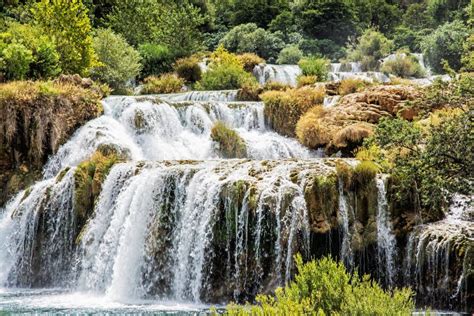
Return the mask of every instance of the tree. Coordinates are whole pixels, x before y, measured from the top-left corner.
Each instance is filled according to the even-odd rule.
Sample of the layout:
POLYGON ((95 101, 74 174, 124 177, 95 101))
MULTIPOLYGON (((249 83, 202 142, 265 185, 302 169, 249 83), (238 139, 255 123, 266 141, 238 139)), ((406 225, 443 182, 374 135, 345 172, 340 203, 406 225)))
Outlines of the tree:
POLYGON ((289 9, 289 0, 234 0, 232 6, 229 8, 232 13, 232 24, 235 25, 250 23, 254 23, 263 28, 266 28, 271 21, 281 12, 286 9, 289 9))
POLYGON ((373 28, 369 28, 358 38, 356 43, 348 48, 348 59, 361 62, 363 70, 376 70, 379 66, 379 60, 391 53, 393 46, 393 42, 389 40, 381 33, 373 28))
POLYGON ((252 23, 238 25, 232 29, 224 36, 220 42, 227 49, 232 52, 241 53, 249 52, 250 53, 254 53, 266 59, 272 58, 276 59, 279 53, 284 46, 284 42, 278 37, 252 23))
POLYGON ((461 58, 463 51, 463 46, 469 34, 466 25, 457 19, 456 21, 446 23, 437 28, 435 31, 425 37, 421 44, 421 48, 424 55, 429 64, 436 73, 444 73, 443 60, 446 60, 451 68, 457 71, 462 67, 461 58))
POLYGON ((339 44, 344 44, 347 40, 349 36, 354 35, 356 30, 355 25, 356 18, 355 13, 352 7, 347 1, 341 0, 315 1, 304 0, 295 4, 295 18, 296 22, 306 36, 312 38, 325 39, 329 39, 339 44))
POLYGON ((54 40, 60 57, 60 65, 64 73, 77 73, 82 75, 86 75, 92 66, 96 65, 97 59, 92 47, 91 24, 88 15, 88 10, 81 0, 42 0, 35 4, 32 10, 35 23, 42 28, 47 35, 54 40))
POLYGON ((96 32, 93 43, 94 49, 98 57, 99 65, 93 68, 91 72, 93 78, 106 83, 110 85, 111 88, 117 89, 124 88, 129 80, 135 78, 139 73, 141 68, 140 61, 140 55, 134 48, 130 46, 122 36, 114 33, 109 29, 98 29, 96 32))
POLYGON ((187 55, 196 51, 202 46, 202 37, 199 28, 204 22, 204 18, 200 13, 200 9, 196 7, 187 0, 177 0, 173 1, 161 0, 145 0, 141 1, 121 1, 116 5, 108 16, 108 24, 115 32, 123 35, 129 43, 136 47, 145 43, 165 45, 177 56, 182 56, 187 55))

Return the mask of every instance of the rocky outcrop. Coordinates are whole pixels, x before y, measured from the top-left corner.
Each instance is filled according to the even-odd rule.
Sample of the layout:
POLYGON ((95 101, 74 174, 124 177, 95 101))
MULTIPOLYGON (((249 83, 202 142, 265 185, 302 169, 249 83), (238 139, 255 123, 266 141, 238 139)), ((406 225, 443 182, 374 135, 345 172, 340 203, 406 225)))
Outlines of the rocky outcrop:
POLYGON ((364 91, 343 96, 337 105, 329 108, 313 107, 304 115, 300 118, 296 126, 296 133, 299 140, 305 145, 312 148, 324 147, 329 154, 340 151, 344 154, 348 154, 362 143, 363 139, 371 135, 375 124, 383 117, 390 117, 398 115, 410 121, 417 114, 407 103, 421 97, 421 92, 416 87, 397 85, 395 86, 380 86, 369 88, 364 91))
POLYGON ((75 130, 89 120, 96 117, 102 113, 101 101, 103 90, 89 79, 83 79, 78 76, 63 76, 53 82, 35 82, 27 81, 6 83, 0 85, 0 193, 0 205, 3 205, 12 194, 30 184, 40 176, 42 166, 46 161, 49 155, 56 152, 60 145, 65 142, 75 130))

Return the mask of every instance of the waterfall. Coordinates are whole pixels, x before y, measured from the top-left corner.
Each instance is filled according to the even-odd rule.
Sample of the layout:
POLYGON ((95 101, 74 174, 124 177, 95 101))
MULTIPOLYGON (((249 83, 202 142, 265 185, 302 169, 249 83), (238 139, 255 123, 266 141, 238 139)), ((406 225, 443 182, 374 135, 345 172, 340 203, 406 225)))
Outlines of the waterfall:
POLYGON ((339 179, 338 184, 339 202, 338 219, 341 223, 342 235, 342 241, 340 251, 340 256, 342 260, 349 269, 352 269, 354 266, 354 262, 353 253, 351 245, 351 237, 349 213, 349 203, 344 191, 344 185, 342 179, 339 179))
POLYGON ((391 287, 394 283, 394 278, 396 274, 394 261, 396 252, 396 240, 393 233, 393 229, 387 201, 386 184, 386 176, 382 175, 377 177, 376 181, 377 189, 377 214, 376 218, 377 226, 377 239, 379 270, 382 266, 385 268, 383 272, 385 284, 391 287))
POLYGON ((198 101, 205 102, 213 101, 230 102, 237 100, 237 96, 238 90, 218 90, 216 91, 192 91, 180 93, 166 94, 161 94, 156 96, 161 99, 170 102, 198 101))
POLYGON ((301 70, 298 65, 278 65, 263 64, 255 66, 253 72, 254 76, 255 76, 260 84, 263 85, 267 82, 276 82, 289 85, 295 87, 297 82, 297 77, 301 74, 301 70))
POLYGON ((323 107, 327 108, 335 106, 340 99, 342 97, 337 95, 335 96, 325 96, 323 103, 323 107))
POLYGON ((448 305, 458 301, 462 305, 466 304, 467 290, 470 286, 467 282, 467 277, 473 267, 472 259, 474 255, 471 244, 474 240, 474 208, 472 204, 472 197, 456 195, 445 219, 437 222, 417 226, 410 235, 406 249, 405 271, 409 272, 405 276, 405 283, 412 285, 420 297, 420 300, 428 304, 448 305))

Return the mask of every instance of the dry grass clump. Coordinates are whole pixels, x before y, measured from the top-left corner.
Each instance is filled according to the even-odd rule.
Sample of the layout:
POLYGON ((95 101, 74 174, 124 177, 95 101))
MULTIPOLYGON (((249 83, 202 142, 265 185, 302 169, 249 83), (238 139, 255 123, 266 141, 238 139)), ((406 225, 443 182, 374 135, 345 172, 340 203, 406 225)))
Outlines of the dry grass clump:
POLYGON ((338 92, 339 95, 345 95, 358 92, 371 85, 371 83, 361 79, 353 78, 348 78, 341 80, 341 81, 339 85, 338 92))
POLYGON ((242 53, 244 54, 237 55, 238 60, 240 61, 243 66, 245 71, 249 72, 253 72, 253 69, 258 65, 265 62, 265 60, 257 55, 253 53, 242 53))
POLYGON ((372 135, 373 133, 373 129, 372 125, 364 122, 361 122, 349 125, 341 129, 337 132, 333 138, 333 143, 337 148, 346 147, 349 145, 361 145, 364 139, 372 135))
POLYGON ((264 113, 266 121, 274 130, 283 135, 293 137, 296 135, 295 130, 296 125, 301 116, 314 106, 323 104, 325 92, 325 88, 321 86, 317 87, 305 87, 297 89, 292 89, 285 91, 269 91, 262 94, 261 98, 265 104, 264 113))
POLYGON ((88 88, 64 81, 46 82, 19 81, 0 84, 0 141, 2 146, 11 158, 12 165, 18 165, 23 162, 30 165, 41 166, 49 154, 56 152, 58 148, 72 133, 76 128, 91 119, 96 117, 102 113, 102 106, 100 102, 102 96, 101 92, 92 86, 88 88))
POLYGON ((264 86, 263 89, 265 91, 285 91, 293 88, 290 85, 274 81, 267 81, 264 86))
POLYGON ((248 80, 248 81, 242 84, 237 94, 237 100, 242 101, 260 101, 260 97, 259 96, 263 91, 263 89, 256 81, 252 80, 248 80))
POLYGON ((324 123, 321 119, 324 115, 324 109, 320 106, 315 106, 302 116, 297 123, 296 128, 296 135, 299 141, 304 145, 311 148, 316 148, 327 145, 331 140, 331 135, 332 131, 330 127, 324 123))
POLYGON ((224 158, 245 158, 247 155, 247 151, 245 142, 238 134, 238 133, 221 122, 216 122, 211 131, 211 136, 212 140, 218 143, 220 152, 224 158))
POLYGON ((178 59, 173 66, 174 71, 177 73, 180 78, 183 78, 186 82, 193 83, 198 81, 201 79, 202 73, 201 69, 199 65, 199 59, 195 56, 192 56, 184 58, 178 59))
POLYGON ((297 79, 297 87, 300 88, 305 86, 309 86, 315 84, 317 81, 317 76, 311 75, 299 75, 297 79))
POLYGON ((166 73, 168 74, 163 74, 158 77, 154 76, 150 76, 144 79, 144 86, 140 94, 157 94, 176 93, 181 91, 185 83, 184 79, 179 77, 175 74, 171 73, 166 73))

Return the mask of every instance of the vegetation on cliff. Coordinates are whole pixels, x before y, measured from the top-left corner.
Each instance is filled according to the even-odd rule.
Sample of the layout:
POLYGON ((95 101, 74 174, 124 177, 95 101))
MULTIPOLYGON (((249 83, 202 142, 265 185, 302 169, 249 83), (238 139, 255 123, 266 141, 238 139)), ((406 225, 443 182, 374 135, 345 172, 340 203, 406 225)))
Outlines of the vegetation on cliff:
POLYGON ((244 141, 238 134, 236 131, 228 127, 222 122, 216 122, 211 131, 211 139, 218 144, 218 151, 226 158, 244 158, 247 156, 247 152, 246 145, 244 141))
POLYGON ((392 292, 384 291, 376 282, 371 280, 369 276, 360 277, 356 274, 352 275, 348 273, 342 263, 337 263, 330 258, 323 258, 316 261, 311 261, 304 264, 301 256, 295 256, 298 272, 293 281, 283 288, 279 288, 275 291, 275 295, 260 295, 256 297, 257 305, 248 305, 242 306, 231 304, 227 306, 226 315, 264 315, 268 314, 277 315, 343 315, 354 314, 359 315, 372 314, 395 315, 410 315, 414 308, 412 297, 413 293, 408 289, 396 289, 392 292))

